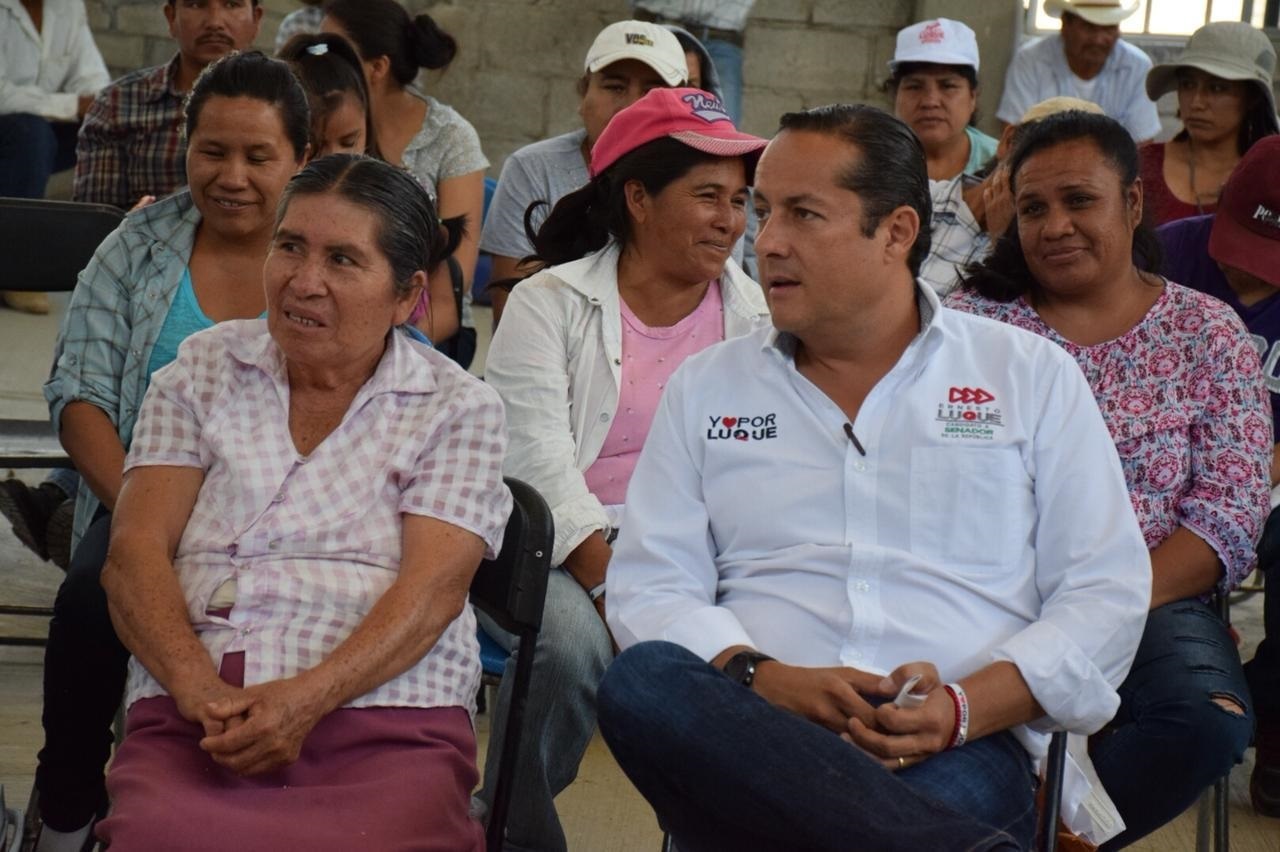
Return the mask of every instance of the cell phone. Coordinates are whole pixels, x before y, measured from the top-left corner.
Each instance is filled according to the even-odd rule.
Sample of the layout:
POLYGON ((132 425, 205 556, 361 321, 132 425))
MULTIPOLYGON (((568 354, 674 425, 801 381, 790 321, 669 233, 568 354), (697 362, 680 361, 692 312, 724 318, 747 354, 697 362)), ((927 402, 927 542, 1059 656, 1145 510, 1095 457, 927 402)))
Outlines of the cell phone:
POLYGON ((911 690, 917 685, 923 676, 917 674, 910 677, 904 684, 893 701, 894 706, 911 709, 921 706, 926 700, 927 696, 912 694, 911 690))

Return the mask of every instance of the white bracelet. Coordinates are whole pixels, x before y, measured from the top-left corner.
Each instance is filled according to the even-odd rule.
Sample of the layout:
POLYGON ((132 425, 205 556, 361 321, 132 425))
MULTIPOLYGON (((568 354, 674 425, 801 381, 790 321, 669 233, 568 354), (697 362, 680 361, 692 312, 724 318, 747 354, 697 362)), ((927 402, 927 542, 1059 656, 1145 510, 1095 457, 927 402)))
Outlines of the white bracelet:
POLYGON ((970 715, 969 704, 965 690, 959 683, 949 683, 944 687, 952 699, 955 707, 955 726, 947 749, 959 747, 967 741, 970 715))
POLYGON ((606 594, 606 583, 602 582, 588 590, 588 595, 593 603, 597 601, 606 594))

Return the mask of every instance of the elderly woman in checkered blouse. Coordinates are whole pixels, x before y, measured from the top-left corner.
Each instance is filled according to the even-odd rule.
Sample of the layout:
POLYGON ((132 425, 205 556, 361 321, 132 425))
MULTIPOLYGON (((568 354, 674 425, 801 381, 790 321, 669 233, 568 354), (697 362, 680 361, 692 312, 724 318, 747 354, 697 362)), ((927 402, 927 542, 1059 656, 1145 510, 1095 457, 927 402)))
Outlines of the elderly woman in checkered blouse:
POLYGON ((375 159, 338 154, 312 162, 287 187, 264 272, 267 318, 227 322, 187 339, 174 362, 154 375, 128 455, 103 581, 119 636, 131 651, 126 736, 107 778, 113 809, 97 833, 114 848, 480 849, 483 829, 467 813, 477 778, 471 711, 479 675, 475 622, 465 598, 480 558, 496 553, 512 501, 500 478, 506 429, 499 397, 445 357, 393 330, 407 319, 428 275, 458 243, 460 220, 438 221, 427 194, 408 174, 375 159))

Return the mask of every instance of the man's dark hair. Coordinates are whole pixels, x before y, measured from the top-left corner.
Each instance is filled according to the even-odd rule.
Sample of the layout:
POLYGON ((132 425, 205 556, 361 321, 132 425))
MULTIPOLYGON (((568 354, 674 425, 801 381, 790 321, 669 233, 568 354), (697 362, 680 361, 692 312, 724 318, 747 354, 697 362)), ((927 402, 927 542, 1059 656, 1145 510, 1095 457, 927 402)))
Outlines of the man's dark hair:
POLYGON ((184 106, 184 133, 187 140, 193 136, 206 101, 212 96, 253 98, 272 105, 277 111, 296 158, 301 159, 306 150, 310 136, 310 113, 306 94, 287 63, 267 57, 259 51, 233 52, 212 62, 204 68, 196 79, 184 106))
MULTIPOLYGON (((1139 176, 1140 160, 1136 144, 1124 126, 1105 115, 1075 110, 1050 115, 1020 127, 1015 148, 1009 159, 1009 191, 1016 198, 1018 173, 1023 164, 1034 154, 1061 144, 1081 140, 1091 141, 1119 178, 1122 190, 1130 187, 1139 176)), ((992 301, 1007 302, 1024 295, 1036 296, 1041 288, 1029 269, 1021 246, 1015 219, 984 262, 968 266, 962 278, 961 285, 992 301)), ((1159 273, 1162 262, 1160 243, 1146 223, 1141 221, 1133 234, 1133 250, 1136 264, 1143 270, 1159 273)))
POLYGON ((858 156, 849 158, 838 180, 841 186, 859 196, 863 207, 862 231, 864 236, 872 236, 884 218, 898 207, 906 206, 916 210, 920 221, 919 233, 908 257, 908 265, 913 276, 918 275, 921 264, 929 252, 932 208, 924 150, 915 135, 906 124, 883 110, 863 104, 834 104, 805 111, 783 114, 779 130, 818 132, 839 137, 858 150, 858 156))
POLYGON ((419 270, 430 273, 455 250, 464 232, 465 216, 441 221, 427 192, 408 172, 371 157, 349 154, 333 154, 312 161, 288 182, 279 204, 276 220, 277 228, 292 200, 300 196, 332 193, 371 212, 377 220, 376 238, 379 249, 391 265, 396 296, 407 295, 410 278, 419 270))
MULTIPOLYGON (((164 6, 174 6, 177 0, 165 0, 164 6)), ((251 7, 257 7, 260 5, 260 0, 251 0, 251 7)), ((305 0, 303 1, 309 5, 316 5, 316 3, 322 3, 326 0, 318 0, 314 3, 310 2, 310 0, 305 0)))
POLYGON ((403 86, 408 86, 415 80, 421 68, 436 70, 444 68, 453 60, 457 50, 456 40, 439 27, 431 16, 424 13, 413 17, 395 0, 331 0, 324 5, 325 14, 335 19, 354 43, 362 59, 368 61, 384 55, 388 57, 392 76, 403 86))
POLYGON ((631 224, 625 194, 625 184, 638 179, 650 195, 655 195, 702 163, 719 161, 723 158, 699 151, 675 139, 662 137, 639 146, 623 156, 585 186, 560 198, 536 234, 532 227, 532 216, 546 201, 535 202, 525 212, 525 230, 534 248, 534 254, 527 259, 553 265, 579 259, 604 247, 611 236, 625 248, 631 240, 631 224))

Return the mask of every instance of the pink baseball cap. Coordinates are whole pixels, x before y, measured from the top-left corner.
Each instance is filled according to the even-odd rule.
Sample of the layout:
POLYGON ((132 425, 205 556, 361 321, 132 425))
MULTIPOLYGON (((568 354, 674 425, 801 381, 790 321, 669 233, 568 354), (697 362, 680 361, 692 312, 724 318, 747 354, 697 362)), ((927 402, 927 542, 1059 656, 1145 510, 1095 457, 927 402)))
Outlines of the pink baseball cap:
POLYGON ((702 90, 690 88, 654 88, 634 103, 614 115, 591 149, 590 176, 594 178, 606 170, 624 155, 647 143, 667 136, 697 150, 718 157, 746 157, 748 177, 753 175, 755 165, 768 140, 737 131, 718 98, 702 90))

